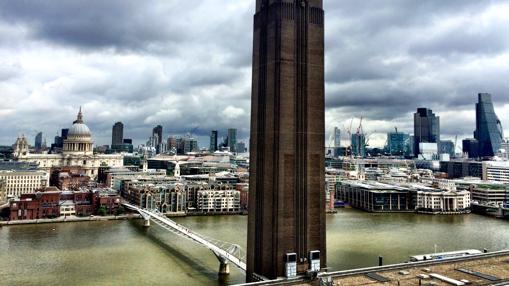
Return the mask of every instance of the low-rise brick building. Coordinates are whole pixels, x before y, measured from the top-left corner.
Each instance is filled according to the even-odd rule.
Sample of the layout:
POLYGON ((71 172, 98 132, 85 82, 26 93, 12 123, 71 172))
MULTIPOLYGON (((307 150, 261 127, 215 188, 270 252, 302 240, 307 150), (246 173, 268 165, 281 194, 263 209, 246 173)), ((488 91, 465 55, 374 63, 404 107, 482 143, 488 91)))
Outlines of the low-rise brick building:
POLYGON ((22 194, 19 199, 10 202, 10 220, 24 220, 60 217, 60 191, 56 188, 50 187, 38 192, 29 194, 22 194))
POLYGON ((117 192, 110 189, 99 189, 93 191, 94 205, 95 210, 97 211, 101 208, 104 208, 106 210, 106 214, 111 215, 116 214, 119 209, 121 205, 121 197, 117 192))
POLYGON ((86 174, 86 170, 80 167, 64 167, 60 168, 55 168, 51 170, 50 185, 55 186, 62 190, 67 190, 78 189, 82 187, 86 187, 90 181, 90 177, 86 174))
POLYGON ((97 189, 91 190, 87 189, 83 189, 76 191, 61 191, 55 187, 49 187, 41 189, 34 193, 21 195, 19 199, 13 200, 9 202, 10 209, 9 220, 27 220, 49 218, 55 218, 61 216, 87 216, 95 214, 116 215, 121 205, 120 195, 116 191, 109 189, 97 189), (105 211, 99 211, 100 209, 105 211))

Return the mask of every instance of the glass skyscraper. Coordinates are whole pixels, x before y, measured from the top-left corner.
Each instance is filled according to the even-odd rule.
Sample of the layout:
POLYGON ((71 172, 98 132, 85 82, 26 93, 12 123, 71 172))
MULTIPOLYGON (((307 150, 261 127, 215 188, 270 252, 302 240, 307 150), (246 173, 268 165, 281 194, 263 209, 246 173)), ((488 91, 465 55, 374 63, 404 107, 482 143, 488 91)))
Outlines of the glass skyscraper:
POLYGON ((212 130, 210 136, 210 143, 209 150, 210 152, 214 152, 218 150, 218 131, 216 130, 212 130))
POLYGON ((334 130, 334 147, 337 148, 341 147, 341 130, 337 127, 335 127, 334 130))
POLYGON ((351 151, 353 156, 355 157, 359 157, 364 158, 366 155, 366 139, 364 134, 352 134, 351 139, 351 151))
POLYGON ((433 113, 431 109, 423 108, 418 108, 416 113, 414 115, 414 154, 416 158, 420 154, 419 143, 439 143, 440 139, 440 118, 433 113))
POLYGON ((469 154, 468 155, 468 157, 471 158, 478 158, 479 156, 479 143, 477 139, 471 138, 467 138, 469 139, 464 139, 462 142, 463 153, 469 154))
POLYGON ((409 145, 410 145, 410 138, 409 134, 398 132, 391 132, 387 134, 387 151, 392 155, 402 156, 409 155, 411 149, 409 145))
POLYGON ((237 142, 237 129, 230 128, 229 130, 228 128, 228 138, 227 142, 231 152, 237 152, 236 148, 237 142))
POLYGON ((122 145, 123 143, 123 132, 124 126, 122 122, 116 122, 112 128, 112 146, 117 145, 122 145))
POLYGON ((477 139, 479 146, 479 150, 478 155, 481 157, 491 157, 495 155, 500 148, 504 137, 501 122, 495 113, 491 97, 491 94, 485 93, 480 93, 478 96, 478 102, 476 105, 476 129, 474 133, 475 140, 477 139))
POLYGON ((453 141, 449 140, 441 140, 439 146, 438 144, 439 149, 438 147, 439 154, 449 154, 452 158, 455 154, 455 145, 453 141))
POLYGON ((37 133, 37 134, 35 138, 35 149, 39 150, 42 149, 43 137, 42 139, 43 135, 42 132, 41 132, 37 133))

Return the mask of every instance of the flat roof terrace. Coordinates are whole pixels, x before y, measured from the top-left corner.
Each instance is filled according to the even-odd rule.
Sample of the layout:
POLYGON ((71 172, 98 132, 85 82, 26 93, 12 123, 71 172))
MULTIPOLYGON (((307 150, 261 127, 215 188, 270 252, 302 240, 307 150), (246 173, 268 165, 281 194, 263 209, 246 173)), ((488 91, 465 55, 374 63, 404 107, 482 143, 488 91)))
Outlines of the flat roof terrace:
POLYGON ((432 286, 471 285, 477 286, 482 285, 509 285, 509 251, 496 252, 444 260, 439 260, 408 263, 334 272, 324 273, 319 275, 319 279, 313 280, 307 280, 303 278, 292 280, 267 281, 256 283, 245 284, 247 285, 281 285, 316 286, 326 285, 343 286, 358 286, 362 285, 377 286, 419 286, 434 285, 432 286))

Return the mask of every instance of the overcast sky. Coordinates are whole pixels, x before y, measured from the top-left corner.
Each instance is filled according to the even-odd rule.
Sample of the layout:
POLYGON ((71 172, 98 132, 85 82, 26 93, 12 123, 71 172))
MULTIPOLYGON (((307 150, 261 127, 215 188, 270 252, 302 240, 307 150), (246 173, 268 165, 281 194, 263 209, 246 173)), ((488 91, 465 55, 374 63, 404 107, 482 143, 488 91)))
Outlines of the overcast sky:
MULTIPOLYGON (((28 134, 32 143, 36 131, 43 131, 50 144, 58 129, 70 127, 80 105, 97 144, 109 144, 111 140, 111 127, 117 120, 125 124, 125 137, 133 138, 136 144, 145 142, 151 134, 151 127, 163 124, 165 136, 183 134, 194 129, 202 144, 208 144, 206 137, 212 129, 218 129, 224 135, 229 127, 239 128, 239 138, 247 139, 249 131, 253 0, 194 0, 138 1, 118 0, 84 1, 0 0, 0 144, 13 144, 18 133, 28 134)), ((364 131, 372 133, 370 145, 384 145, 386 132, 397 129, 409 132, 413 130, 413 113, 417 107, 431 107, 441 118, 442 139, 471 137, 475 126, 475 106, 477 92, 492 93, 498 115, 508 131, 509 122, 509 1, 481 0, 324 0, 326 15, 326 113, 327 138, 335 125, 347 129, 354 118, 353 129, 357 128, 360 116, 364 117, 364 131)))

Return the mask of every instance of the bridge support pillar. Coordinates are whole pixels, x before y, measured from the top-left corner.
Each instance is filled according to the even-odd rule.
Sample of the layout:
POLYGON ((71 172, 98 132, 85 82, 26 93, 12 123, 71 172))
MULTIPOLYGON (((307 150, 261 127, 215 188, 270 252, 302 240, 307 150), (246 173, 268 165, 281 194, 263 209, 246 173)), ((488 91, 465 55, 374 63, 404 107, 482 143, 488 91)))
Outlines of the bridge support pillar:
POLYGON ((219 269, 219 270, 218 274, 222 276, 223 275, 229 275, 230 273, 230 268, 228 263, 226 262, 220 262, 219 269))
POLYGON ((144 227, 148 228, 149 226, 150 228, 150 219, 144 219, 144 227))

